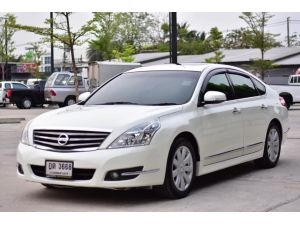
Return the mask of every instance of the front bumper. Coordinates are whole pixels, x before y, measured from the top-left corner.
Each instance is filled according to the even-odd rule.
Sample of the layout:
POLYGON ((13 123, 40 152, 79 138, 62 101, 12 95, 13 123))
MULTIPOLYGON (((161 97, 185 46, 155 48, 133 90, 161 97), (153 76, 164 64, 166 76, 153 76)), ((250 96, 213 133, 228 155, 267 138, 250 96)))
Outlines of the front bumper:
POLYGON ((65 153, 48 151, 38 149, 32 146, 28 146, 20 143, 18 147, 17 158, 17 162, 22 165, 23 174, 18 172, 18 176, 28 181, 49 184, 70 186, 87 187, 112 188, 120 188, 139 187, 157 185, 163 184, 165 175, 166 159, 159 152, 160 148, 154 145, 117 149, 109 149, 86 152, 65 153), (31 166, 45 166, 45 160, 62 161, 73 161, 75 169, 96 169, 91 179, 87 180, 64 180, 60 179, 43 177, 35 175, 31 166), (135 178, 126 180, 110 181, 106 181, 105 178, 107 172, 121 169, 137 167, 143 166, 143 171, 135 178))

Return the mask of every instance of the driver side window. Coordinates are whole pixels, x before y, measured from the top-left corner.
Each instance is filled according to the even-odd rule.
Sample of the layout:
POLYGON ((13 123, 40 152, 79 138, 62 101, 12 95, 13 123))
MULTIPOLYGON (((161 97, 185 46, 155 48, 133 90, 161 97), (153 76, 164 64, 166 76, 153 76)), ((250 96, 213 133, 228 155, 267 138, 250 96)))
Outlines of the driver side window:
POLYGON ((227 100, 233 99, 233 95, 231 87, 225 74, 226 73, 220 73, 222 74, 217 74, 212 76, 209 80, 206 87, 204 94, 209 91, 216 91, 224 93, 226 96, 227 100))

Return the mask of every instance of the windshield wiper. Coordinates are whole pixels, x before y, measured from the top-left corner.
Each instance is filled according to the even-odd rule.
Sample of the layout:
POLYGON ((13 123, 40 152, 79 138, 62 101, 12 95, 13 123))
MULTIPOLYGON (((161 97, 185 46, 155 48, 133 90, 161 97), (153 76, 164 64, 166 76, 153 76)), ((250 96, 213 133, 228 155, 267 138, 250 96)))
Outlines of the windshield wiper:
POLYGON ((115 102, 108 102, 97 104, 100 105, 138 105, 138 103, 129 102, 117 101, 115 102))
POLYGON ((149 104, 147 105, 156 106, 162 106, 175 105, 179 105, 176 103, 171 103, 165 102, 167 103, 161 103, 153 104, 149 104))

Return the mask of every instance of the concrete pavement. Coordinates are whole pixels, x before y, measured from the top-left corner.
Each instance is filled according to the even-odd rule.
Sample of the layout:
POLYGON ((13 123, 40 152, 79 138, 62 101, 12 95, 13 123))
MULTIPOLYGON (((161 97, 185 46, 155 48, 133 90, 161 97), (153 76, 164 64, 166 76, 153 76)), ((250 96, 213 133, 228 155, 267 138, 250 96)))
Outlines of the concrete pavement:
MULTIPOLYGON (((264 170, 256 167, 253 162, 247 163, 230 168, 197 178, 192 192, 187 198, 176 200, 168 200, 159 198, 150 190, 138 190, 120 191, 97 189, 66 189, 50 190, 38 184, 26 182, 16 177, 16 150, 24 123, 16 124, 0 124, 0 211, 118 211, 296 211, 300 212, 300 106, 295 106, 289 111, 291 128, 287 142, 283 145, 280 162, 276 168, 264 170)), ((19 110, 13 109, 0 109, 0 118, 4 113, 15 117, 24 116, 28 120, 48 109, 19 110)))

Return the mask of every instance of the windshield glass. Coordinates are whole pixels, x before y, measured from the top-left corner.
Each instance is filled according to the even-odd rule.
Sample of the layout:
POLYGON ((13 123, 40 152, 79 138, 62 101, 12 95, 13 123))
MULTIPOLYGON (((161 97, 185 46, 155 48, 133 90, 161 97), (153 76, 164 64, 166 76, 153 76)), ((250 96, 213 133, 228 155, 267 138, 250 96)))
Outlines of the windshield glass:
POLYGON ((134 104, 141 105, 172 105, 183 104, 189 101, 194 91, 196 85, 200 76, 200 72, 188 71, 145 71, 143 72, 135 72, 123 74, 109 82, 95 93, 85 104, 86 105, 134 104))

